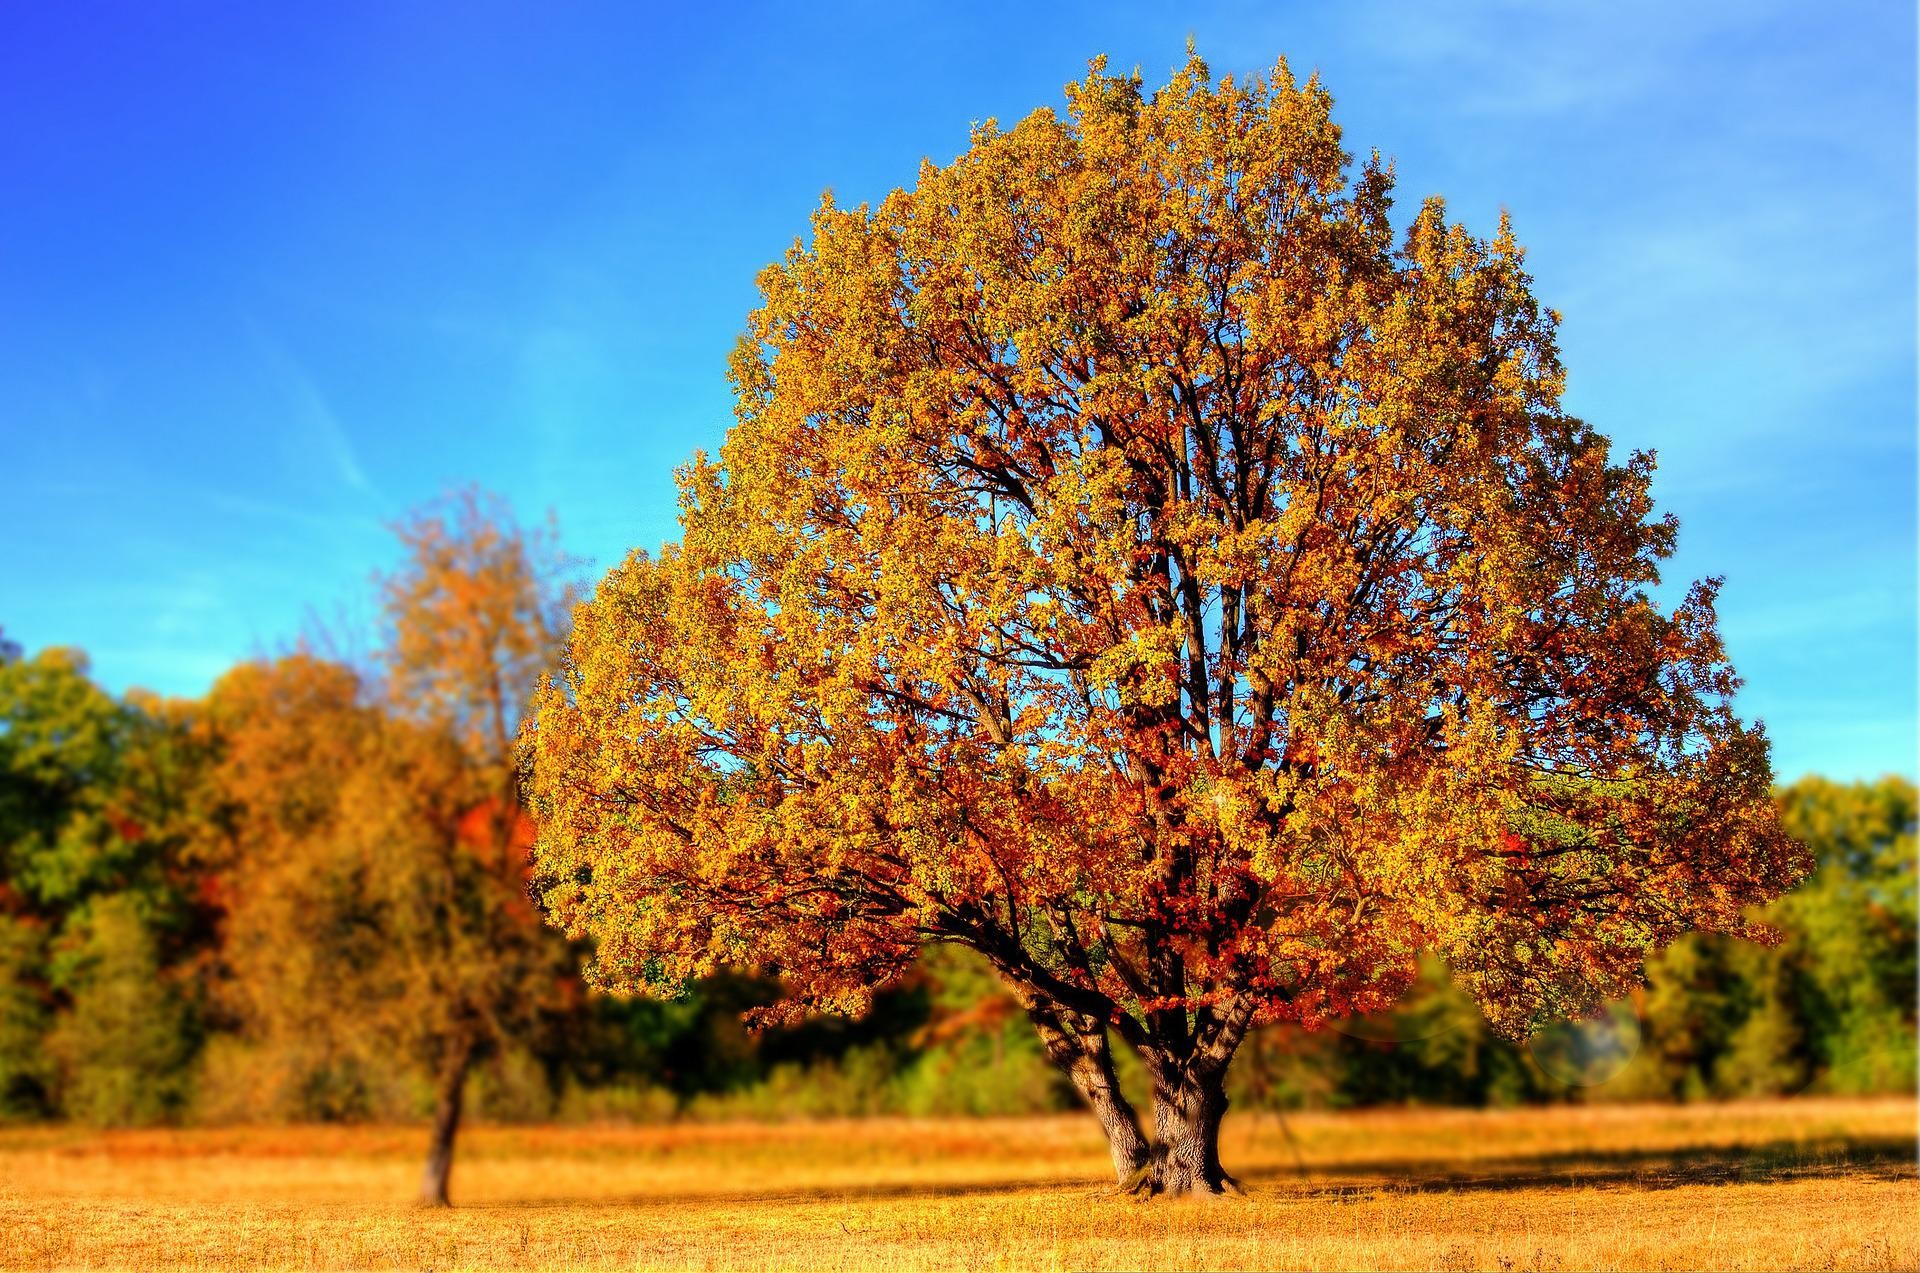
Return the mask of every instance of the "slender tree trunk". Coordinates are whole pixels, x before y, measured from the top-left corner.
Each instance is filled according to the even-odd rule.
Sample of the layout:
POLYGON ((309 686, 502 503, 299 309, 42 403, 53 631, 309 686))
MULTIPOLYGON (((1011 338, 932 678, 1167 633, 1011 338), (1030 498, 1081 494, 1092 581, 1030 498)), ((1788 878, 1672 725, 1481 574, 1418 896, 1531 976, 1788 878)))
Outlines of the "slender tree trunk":
POLYGON ((1120 1090, 1103 1035, 1096 1055, 1084 1053, 1068 1072, 1068 1076, 1097 1119, 1107 1140, 1117 1181, 1125 1183, 1147 1162, 1150 1150, 1133 1109, 1120 1090))
POLYGON ((471 1051, 463 1048, 442 1070, 434 1115, 428 1153, 421 1184, 421 1202, 427 1206, 450 1206, 448 1188, 456 1136, 462 1112, 464 1085, 472 1063, 471 1051))
POLYGON ((1106 1031, 1096 1025, 1077 1029, 1050 1008, 1036 1004, 1027 1009, 1048 1057, 1068 1078, 1096 1118, 1107 1141, 1117 1181, 1123 1185, 1133 1179, 1147 1163, 1150 1151, 1135 1112, 1119 1087, 1106 1031))

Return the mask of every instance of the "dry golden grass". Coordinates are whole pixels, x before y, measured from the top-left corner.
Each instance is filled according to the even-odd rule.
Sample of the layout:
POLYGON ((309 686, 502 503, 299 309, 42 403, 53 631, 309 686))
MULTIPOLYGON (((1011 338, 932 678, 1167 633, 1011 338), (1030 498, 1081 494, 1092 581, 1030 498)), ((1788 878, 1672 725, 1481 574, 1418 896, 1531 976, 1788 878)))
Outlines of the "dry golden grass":
POLYGON ((0 1133, 0 1267, 144 1267, 1051 1269, 1134 1268, 1881 1268, 1920 1268, 1920 1190, 1914 1168, 1915 1104, 1910 1100, 1808 1101, 1693 1107, 1601 1107, 1489 1113, 1429 1111, 1230 1118, 1224 1156, 1249 1186, 1248 1197, 1208 1203, 1137 1202, 1103 1188, 1104 1153, 1088 1120, 873 1122, 599 1128, 476 1128, 463 1135, 450 1212, 408 1205, 424 1135, 419 1129, 299 1128, 91 1134, 59 1128, 0 1133))

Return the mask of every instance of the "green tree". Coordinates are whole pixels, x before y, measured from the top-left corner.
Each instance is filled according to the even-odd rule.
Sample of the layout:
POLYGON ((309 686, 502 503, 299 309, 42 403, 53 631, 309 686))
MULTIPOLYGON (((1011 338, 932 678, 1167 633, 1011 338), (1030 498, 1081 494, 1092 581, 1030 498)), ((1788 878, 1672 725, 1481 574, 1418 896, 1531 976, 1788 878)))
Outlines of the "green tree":
POLYGON ((59 1064, 62 1080, 60 1104, 68 1116, 97 1125, 143 1124, 175 1118, 185 1109, 191 1093, 191 1065, 197 1045, 192 1005, 161 960, 160 945, 139 893, 109 893, 91 900, 68 924, 54 959, 54 983, 67 994, 68 1005, 47 1037, 47 1051, 59 1064))
POLYGON ((84 653, 51 647, 30 658, 0 661, 0 855, 0 879, 5 879, 4 903, 13 911, 55 916, 93 891, 124 879, 140 861, 139 837, 123 833, 136 829, 116 806, 123 754, 132 725, 130 713, 90 679, 84 653))
POLYGON ((45 1116, 54 1110, 50 1071, 45 1053, 45 1039, 51 1022, 50 991, 46 978, 46 945, 43 925, 33 917, 0 913, 0 1120, 45 1116))
POLYGON ((1615 1095, 1645 1099, 1698 1099, 1713 1092, 1716 1067, 1733 1031, 1738 1028, 1743 1009, 1735 956, 1728 943, 1708 937, 1685 937, 1648 962, 1646 987, 1637 1002, 1646 1035, 1639 1055, 1615 1087, 1615 1095))
POLYGON ((1809 882, 1768 911, 1767 920, 1788 934, 1775 955, 1797 984, 1789 996, 1802 1007, 1815 1079, 1826 1090, 1841 1092, 1912 1089, 1916 1069, 1914 975, 1916 957, 1915 794, 1913 783, 1890 775, 1872 783, 1843 784, 1808 777, 1786 790, 1782 800, 1784 827, 1814 849, 1818 866, 1809 882))
POLYGON ((136 692, 117 702, 89 678, 85 657, 76 651, 50 648, 29 659, 0 660, 0 916, 8 931, 0 963, 0 1061, 13 1101, 59 1105, 73 1117, 120 1123, 175 1116, 183 1106, 214 941, 218 899, 206 893, 191 858, 198 812, 195 801, 206 758, 204 738, 191 706, 136 692))

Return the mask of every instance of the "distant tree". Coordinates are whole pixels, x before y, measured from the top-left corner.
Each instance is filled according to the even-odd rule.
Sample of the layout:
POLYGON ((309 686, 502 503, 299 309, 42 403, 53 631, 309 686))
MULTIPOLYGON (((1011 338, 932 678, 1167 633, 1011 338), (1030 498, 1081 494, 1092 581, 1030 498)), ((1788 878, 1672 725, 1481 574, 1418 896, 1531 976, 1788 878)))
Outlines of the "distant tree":
POLYGON ((913 1052, 900 1080, 905 1113, 920 1115, 981 1115, 1053 1112, 1071 1105, 1077 1096, 1064 1076, 1052 1067, 1017 1002, 1009 996, 989 965, 968 949, 936 945, 925 952, 908 984, 918 984, 927 998, 927 1021, 912 1035, 913 1052))
POLYGON ((1396 244, 1388 220, 1391 174, 1375 157, 1353 171, 1323 88, 1289 74, 1217 83, 1195 58, 1156 94, 1099 68, 1068 90, 1068 112, 977 128, 967 152, 868 209, 820 208, 806 242, 769 270, 732 368, 738 417, 716 464, 702 457, 682 475, 683 541, 610 572, 578 623, 529 736, 545 905, 571 932, 594 937, 599 984, 665 994, 729 962, 779 973, 788 997, 770 1012, 857 1011, 930 941, 973 946, 995 967, 1107 1133, 1118 1178, 1157 1193, 1230 1188, 1217 1151, 1226 1068, 1251 1024, 1383 1008, 1410 982, 1420 952, 1439 953, 1499 1031, 1514 1036, 1635 985, 1646 956, 1690 929, 1745 931, 1744 911, 1800 877, 1804 854, 1778 829, 1764 735, 1737 719, 1708 580, 1667 610, 1650 595, 1677 528, 1651 511, 1649 454, 1611 462, 1606 438, 1562 411, 1554 313, 1537 305, 1509 228, 1482 242, 1427 200, 1396 244), (1151 1142, 1115 1081, 1110 1037, 1137 1052, 1152 1078, 1151 1142))
POLYGON ((1629 1078, 1636 1094, 1657 1097, 1776 1095, 1811 1089, 1845 1093, 1913 1090, 1916 1068, 1913 975, 1916 957, 1915 792, 1911 781, 1891 776, 1869 783, 1844 784, 1808 776, 1779 793, 1784 828, 1811 848, 1817 867, 1805 884, 1766 909, 1761 917, 1783 940, 1762 949, 1706 934, 1681 940, 1650 961, 1644 1006, 1647 1037, 1645 1062, 1629 1078))
POLYGON ((45 1116, 52 1108, 49 1067, 44 1045, 51 1022, 51 1006, 46 977, 46 940, 43 926, 26 916, 0 913, 0 1120, 45 1116))
POLYGON ((222 751, 212 779, 220 808, 219 843, 205 853, 231 901, 222 954, 228 971, 221 1006, 268 1073, 254 1097, 261 1109, 307 1117, 338 1118, 363 1115, 368 1076, 383 1065, 412 1061, 407 1049, 393 1046, 410 1023, 394 1002, 403 994, 391 932, 397 926, 380 902, 380 881, 413 869, 411 856, 352 834, 353 806, 373 793, 385 797, 383 720, 355 670, 301 652, 272 662, 242 664, 222 676, 208 696, 207 713, 222 751))
POLYGON ((1781 992, 1806 1014, 1802 1028, 1810 1040, 1812 1076, 1828 1091, 1913 1090, 1917 1064, 1914 971, 1916 964, 1916 790, 1911 780, 1889 775, 1871 783, 1845 784, 1809 777, 1785 789, 1782 816, 1788 832, 1816 849, 1817 870, 1808 882, 1769 911, 1767 921, 1790 934, 1788 941, 1764 954, 1788 966, 1781 992))
POLYGON ((217 919, 218 901, 204 892, 190 859, 197 811, 194 800, 206 748, 191 706, 135 691, 119 702, 94 682, 79 651, 54 648, 28 658, 0 657, 0 1107, 23 1113, 62 1111, 93 1123, 147 1122, 180 1114, 186 1103, 217 919))
POLYGON ((444 1205, 465 1077, 475 1062, 531 1023, 552 1003, 569 958, 565 946, 544 929, 527 893, 527 865, 533 829, 525 816, 515 744, 521 715, 543 672, 557 658, 575 598, 567 577, 574 564, 560 549, 556 527, 521 528, 503 499, 469 488, 409 516, 396 529, 407 556, 401 569, 380 581, 386 631, 384 665, 393 706, 406 717, 454 738, 481 793, 461 833, 467 845, 458 860, 472 876, 448 869, 437 887, 413 895, 424 931, 458 937, 444 953, 428 1000, 449 1010, 423 1017, 425 1044, 434 1055, 439 1092, 422 1200, 444 1205))
POLYGON ((571 958, 564 942, 544 927, 526 892, 531 827, 522 811, 512 744, 520 711, 541 667, 554 656, 568 597, 558 576, 566 567, 549 534, 524 532, 498 500, 467 492, 415 514, 397 527, 406 557, 400 570, 381 581, 386 642, 365 674, 306 654, 235 671, 214 691, 212 711, 226 743, 222 781, 233 813, 236 910, 231 948, 251 1020, 267 1036, 307 1041, 310 1079, 364 1067, 371 1047, 416 1062, 432 1080, 436 1105, 421 1198, 444 1206, 467 1078, 477 1063, 534 1029, 563 996, 571 958))
POLYGON ((91 679, 85 655, 75 649, 49 648, 30 658, 0 660, 0 849, 5 908, 52 919, 89 894, 134 868, 139 856, 135 838, 118 833, 126 828, 114 806, 124 749, 133 724, 127 711, 91 679))
POLYGON ((175 1118, 186 1109, 191 1093, 191 1065, 198 1046, 195 1006, 180 978, 169 974, 152 917, 143 912, 141 895, 128 890, 96 898, 66 926, 54 956, 54 983, 65 992, 67 1004, 47 1035, 46 1048, 61 1072, 60 1108, 70 1117, 97 1125, 146 1124, 175 1118))
POLYGON ((126 721, 118 707, 87 675, 85 657, 73 650, 49 649, 28 660, 13 643, 0 641, 0 1114, 18 1118, 47 1115, 56 1109, 58 1080, 45 1048, 57 998, 49 970, 49 936, 62 925, 75 897, 62 881, 78 873, 67 862, 100 857, 94 842, 105 821, 92 813, 116 771, 126 721))

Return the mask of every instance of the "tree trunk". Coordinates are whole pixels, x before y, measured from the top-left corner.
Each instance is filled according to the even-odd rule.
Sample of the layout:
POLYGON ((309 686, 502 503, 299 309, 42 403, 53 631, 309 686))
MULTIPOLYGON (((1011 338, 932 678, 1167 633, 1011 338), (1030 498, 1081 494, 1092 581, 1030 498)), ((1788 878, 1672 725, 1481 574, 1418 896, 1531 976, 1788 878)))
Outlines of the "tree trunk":
POLYGON ((1224 1087, 1224 1069, 1173 1071, 1154 1079, 1155 1142, 1145 1164, 1129 1183, 1134 1191, 1151 1195, 1216 1195, 1240 1192, 1237 1182, 1222 1169, 1219 1157, 1219 1130, 1229 1102, 1224 1087))
POLYGON ((1204 1014, 1193 1037, 1173 1040, 1141 1039, 1134 1044, 1153 1077, 1154 1141, 1148 1144, 1132 1106, 1121 1091, 1113 1065, 1107 1022, 1097 1015, 1068 1010, 1003 963, 996 965, 1025 1009, 1050 1060, 1066 1075, 1097 1118, 1107 1139, 1117 1179, 1123 1190, 1154 1196, 1215 1196, 1242 1191, 1219 1160, 1219 1130, 1228 1105, 1224 1082, 1228 1066, 1252 1022, 1256 1005, 1251 996, 1236 996, 1204 1014))
POLYGON ((461 1116, 465 1081, 471 1066, 471 1054, 463 1049, 456 1058, 443 1067, 433 1121, 429 1149, 421 1184, 421 1202, 425 1205, 442 1207, 450 1205, 448 1189, 455 1140, 461 1116))
POLYGON ((1134 1110, 1121 1091, 1115 1074, 1109 1042, 1105 1030, 1088 1022, 1086 1028, 1074 1028, 1057 1012, 1036 1003, 1027 1010, 1049 1058, 1068 1078, 1094 1115, 1107 1139, 1117 1182, 1124 1185, 1134 1178, 1148 1161, 1149 1148, 1134 1110))
POLYGON ((1068 1076, 1095 1116, 1107 1140, 1117 1182, 1126 1183, 1147 1163, 1150 1151, 1134 1111, 1121 1092, 1112 1068, 1111 1058, 1103 1048, 1100 1061, 1084 1056, 1068 1076))

